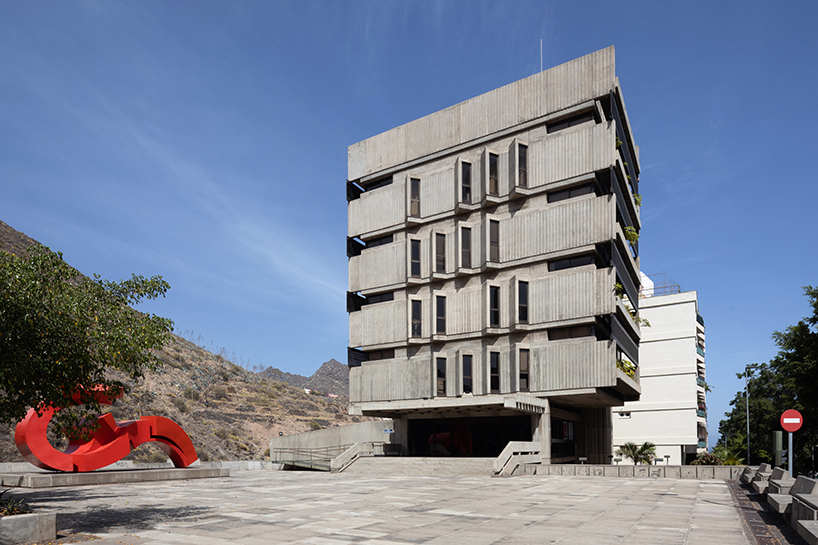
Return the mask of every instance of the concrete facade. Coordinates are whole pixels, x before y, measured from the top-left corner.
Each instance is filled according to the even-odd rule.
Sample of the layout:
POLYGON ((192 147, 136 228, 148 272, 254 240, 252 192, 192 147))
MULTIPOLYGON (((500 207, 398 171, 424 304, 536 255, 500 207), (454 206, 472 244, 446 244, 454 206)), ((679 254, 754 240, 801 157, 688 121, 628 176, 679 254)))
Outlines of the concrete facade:
POLYGON ((614 48, 610 47, 474 98, 350 146, 347 191, 348 204, 350 413, 407 420, 408 455, 496 456, 508 441, 541 441, 543 461, 607 463, 611 447, 610 408, 638 398, 640 392, 638 303, 639 273, 638 243, 631 235, 641 229, 638 205, 639 159, 614 66, 614 48))
POLYGON ((624 406, 613 410, 614 450, 626 442, 641 444, 648 440, 657 445, 656 452, 662 463, 674 465, 691 463, 697 453, 707 450, 707 434, 705 344, 705 331, 704 320, 699 312, 696 291, 663 294, 644 276, 640 311, 642 316, 649 321, 651 327, 643 327, 640 357, 642 395, 639 401, 626 402, 624 406))

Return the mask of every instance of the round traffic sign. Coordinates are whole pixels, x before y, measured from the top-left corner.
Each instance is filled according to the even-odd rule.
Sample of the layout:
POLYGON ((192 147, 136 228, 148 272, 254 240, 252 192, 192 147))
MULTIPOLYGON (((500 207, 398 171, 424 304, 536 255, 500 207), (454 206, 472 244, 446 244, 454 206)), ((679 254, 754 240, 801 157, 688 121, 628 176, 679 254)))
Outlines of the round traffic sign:
POLYGON ((786 431, 793 432, 799 430, 803 423, 803 416, 796 410, 789 409, 785 411, 781 416, 780 420, 782 428, 786 431))

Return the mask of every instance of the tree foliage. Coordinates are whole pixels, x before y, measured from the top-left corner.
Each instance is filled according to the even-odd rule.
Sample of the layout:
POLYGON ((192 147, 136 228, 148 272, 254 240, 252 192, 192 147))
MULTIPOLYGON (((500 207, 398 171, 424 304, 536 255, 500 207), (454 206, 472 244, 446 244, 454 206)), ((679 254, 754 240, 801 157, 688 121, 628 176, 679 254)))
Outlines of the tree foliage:
MULTIPOLYGON (((750 444, 751 458, 748 463, 774 462, 773 431, 781 431, 780 416, 786 409, 796 409, 804 416, 804 423, 801 429, 793 435, 794 471, 801 474, 812 470, 812 447, 818 443, 818 289, 807 285, 804 289, 812 310, 812 315, 779 332, 774 332, 772 336, 779 349, 778 354, 770 361, 761 365, 747 377, 742 373, 737 374, 738 378, 748 378, 750 422, 750 444)), ((718 424, 721 437, 718 444, 734 452, 746 452, 747 446, 745 392, 739 391, 730 403, 732 408, 718 424)), ((786 432, 784 432, 784 448, 787 448, 786 432)))
POLYGON ((79 410, 74 412, 62 411, 55 420, 64 427, 100 410, 93 390, 99 384, 112 391, 127 390, 127 385, 116 377, 138 380, 147 369, 155 369, 161 362, 152 351, 160 349, 170 338, 173 323, 168 319, 135 311, 131 306, 144 300, 164 296, 170 285, 159 276, 150 278, 134 275, 130 279, 118 282, 83 276, 64 262, 61 255, 41 245, 33 245, 22 258, 6 252, 0 252, 0 409, 0 421, 11 424, 22 419, 29 408, 73 406, 72 396, 79 392, 79 410))
POLYGON ((639 464, 650 465, 656 456, 656 445, 650 442, 646 442, 641 445, 638 445, 632 442, 625 442, 616 452, 617 455, 624 456, 632 461, 635 465, 639 464))

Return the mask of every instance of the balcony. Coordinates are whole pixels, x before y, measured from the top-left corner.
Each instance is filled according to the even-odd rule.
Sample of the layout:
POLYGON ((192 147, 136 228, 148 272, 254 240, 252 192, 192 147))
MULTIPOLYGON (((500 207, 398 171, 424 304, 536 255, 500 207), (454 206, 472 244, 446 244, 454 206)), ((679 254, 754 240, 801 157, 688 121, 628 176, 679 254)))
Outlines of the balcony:
POLYGON ((698 386, 704 388, 706 388, 706 384, 705 380, 701 377, 697 377, 696 381, 698 386))
POLYGON ((702 316, 697 314, 697 316, 696 318, 698 323, 703 327, 706 325, 702 316))
POLYGON ((706 448, 707 446, 707 441, 705 441, 699 440, 697 446, 699 448, 706 448))
POLYGON ((705 353, 704 349, 697 345, 696 348, 697 353, 703 358, 705 357, 705 353))
POLYGON ((703 418, 707 419, 707 415, 706 410, 698 409, 697 410, 697 416, 703 418))

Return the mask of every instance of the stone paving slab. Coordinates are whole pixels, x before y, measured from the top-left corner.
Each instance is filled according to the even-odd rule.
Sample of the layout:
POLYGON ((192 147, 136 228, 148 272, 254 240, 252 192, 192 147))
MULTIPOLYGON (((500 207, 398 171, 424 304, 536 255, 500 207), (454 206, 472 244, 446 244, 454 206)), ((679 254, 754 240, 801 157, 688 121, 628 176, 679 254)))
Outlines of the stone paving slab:
POLYGON ((14 491, 41 511, 56 511, 58 534, 92 534, 99 537, 93 544, 166 545, 193 543, 199 545, 290 543, 320 545, 366 544, 370 545, 454 544, 509 545, 535 543, 584 544, 753 544, 744 532, 736 502, 725 482, 666 479, 619 479, 549 475, 528 475, 505 479, 477 476, 371 476, 344 473, 243 471, 226 478, 191 481, 139 483, 14 491))

